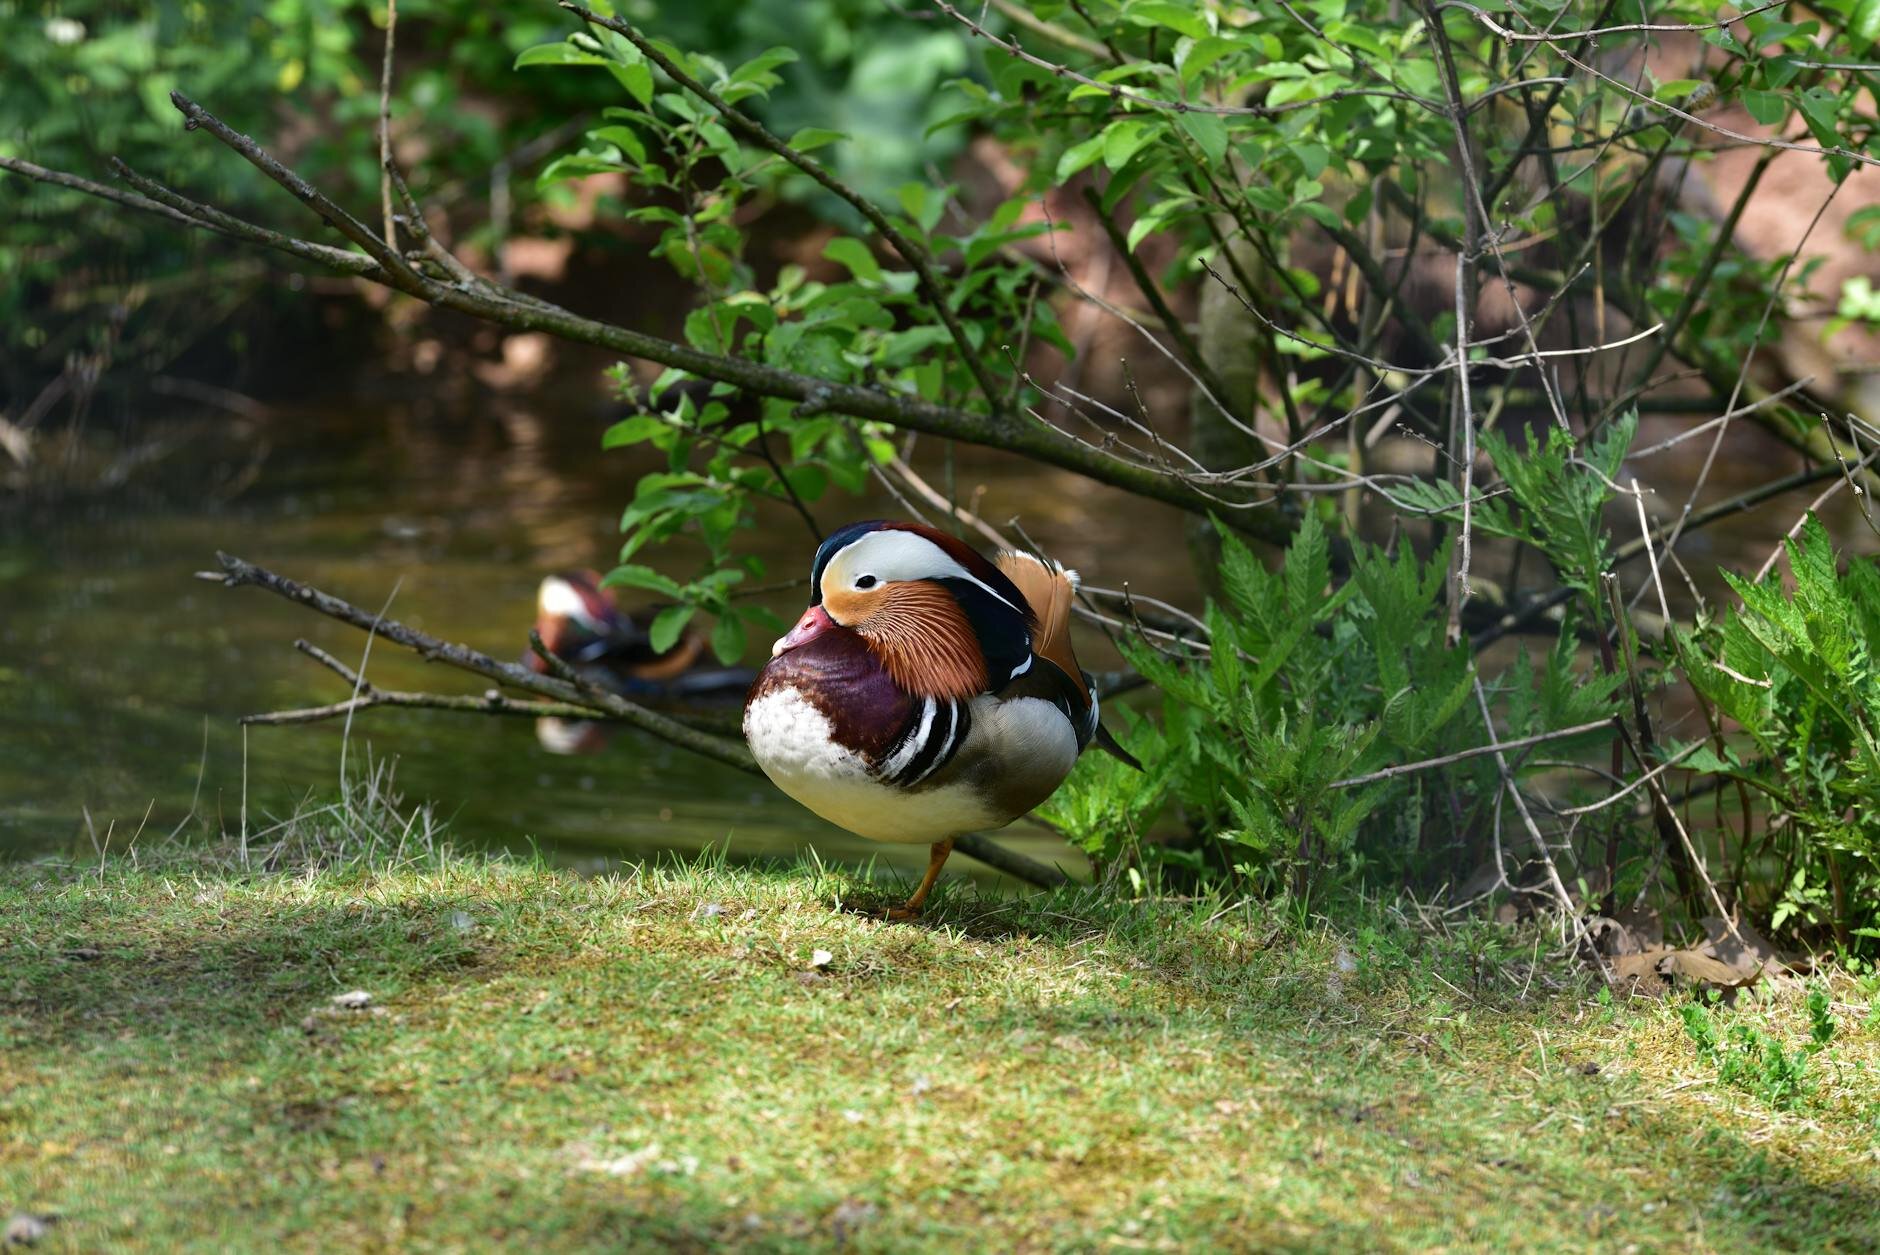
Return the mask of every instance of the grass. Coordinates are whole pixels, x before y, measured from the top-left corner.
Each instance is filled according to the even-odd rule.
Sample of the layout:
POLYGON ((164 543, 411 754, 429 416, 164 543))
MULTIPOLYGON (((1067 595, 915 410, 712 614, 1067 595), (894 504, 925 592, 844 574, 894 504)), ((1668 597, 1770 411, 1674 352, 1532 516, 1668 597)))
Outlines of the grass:
MULTIPOLYGON (((1532 961, 1546 943, 1476 923, 1434 933, 1372 906, 1336 926, 1285 906, 1104 900, 1077 890, 1007 901, 945 891, 921 925, 885 925, 843 908, 892 896, 853 876, 808 866, 755 869, 700 863, 585 878, 526 862, 451 855, 422 820, 394 822, 383 800, 311 813, 249 851, 164 849, 90 863, 0 866, 0 1223, 16 1211, 60 1216, 39 1246, 54 1249, 478 1248, 1051 1249, 1870 1249, 1880 1237, 1880 1036, 1857 987, 1838 986, 1833 1043, 1810 1062, 1812 1089, 1789 1110, 1721 1082, 1685 1033, 1677 1003, 1601 1001, 1574 973, 1532 961), (357 988, 373 995, 367 1010, 336 1009, 331 996, 357 988)), ((1799 990, 1710 1013, 1795 1044, 1809 1039, 1799 990)))

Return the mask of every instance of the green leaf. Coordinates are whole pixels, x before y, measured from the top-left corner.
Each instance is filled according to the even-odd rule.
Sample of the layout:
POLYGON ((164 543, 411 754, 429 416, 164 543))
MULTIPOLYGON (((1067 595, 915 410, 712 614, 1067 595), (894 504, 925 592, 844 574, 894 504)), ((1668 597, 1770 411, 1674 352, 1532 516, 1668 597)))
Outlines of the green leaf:
POLYGON ((591 66, 612 64, 610 59, 563 41, 529 47, 518 55, 514 64, 515 70, 532 66, 559 66, 576 65, 591 66))
POLYGON ((714 654, 722 664, 729 666, 738 662, 744 654, 747 642, 747 632, 742 620, 734 614, 727 614, 720 617, 714 627, 711 638, 711 644, 714 654))
POLYGON ((1847 25, 1847 31, 1856 49, 1864 49, 1880 38, 1880 0, 1857 0, 1847 25))
POLYGON ((1238 50, 1242 46, 1234 40, 1210 36, 1187 45, 1185 51, 1178 55, 1178 67, 1184 84, 1191 86, 1212 65, 1221 58, 1238 50))
POLYGON ((1818 88, 1812 88, 1796 96, 1795 102, 1801 110, 1815 139, 1824 147, 1840 147, 1843 141, 1838 129, 1838 119, 1842 102, 1839 98, 1818 88))
POLYGON ((1126 235, 1126 248, 1133 253, 1140 242, 1150 234, 1163 228, 1167 222, 1182 210, 1187 202, 1180 201, 1162 201, 1153 206, 1132 223, 1126 235))
POLYGON ((1797 58, 1787 55, 1778 55, 1764 60, 1761 64, 1762 77, 1766 85, 1772 89, 1779 90, 1787 86, 1800 74, 1802 67, 1797 58))
POLYGON ((903 365, 928 350, 949 342, 951 338, 948 330, 943 326, 928 325, 914 327, 891 334, 884 342, 882 357, 884 364, 895 366, 903 365))
POLYGON ((634 415, 611 425, 602 436, 602 448, 606 450, 644 442, 672 429, 667 423, 654 415, 634 415))
POLYGON ((623 564, 616 567, 603 578, 603 587, 630 587, 648 590, 676 599, 683 595, 683 588, 671 578, 646 566, 633 564, 623 564))
POLYGON ((882 269, 870 250, 863 242, 852 237, 843 236, 831 240, 824 248, 822 256, 846 267, 855 278, 864 282, 874 282, 882 279, 882 269))
POLYGON ((789 145, 797 151, 806 153, 830 144, 844 141, 849 138, 844 132, 818 127, 805 127, 796 131, 789 139, 789 145))
POLYGON ((1103 132, 1103 160, 1108 170, 1115 171, 1122 167, 1153 137, 1155 130, 1150 123, 1139 120, 1127 120, 1110 125, 1103 132))
POLYGON ((610 125, 589 132, 589 138, 599 142, 613 144, 625 156, 635 162, 644 162, 646 158, 645 148, 637 133, 628 127, 619 125, 610 125))
POLYGON ((1055 172, 1057 181, 1062 183, 1103 156, 1106 142, 1105 134, 1100 132, 1074 145, 1065 151, 1060 158, 1055 172))
POLYGON ((649 629, 649 643, 655 652, 664 653, 673 647, 696 611, 696 607, 689 605, 677 605, 664 608, 655 617, 649 629))
POLYGON ((650 105, 654 96, 654 83, 651 68, 642 61, 629 64, 609 64, 610 71, 618 83, 643 107, 650 105))
POLYGON ((1179 115, 1180 124, 1194 140, 1211 164, 1218 164, 1224 157, 1228 143, 1227 128, 1224 119, 1220 115, 1189 112, 1179 115))
POLYGON ((794 49, 778 45, 741 65, 729 75, 727 81, 734 83, 762 83, 766 81, 777 81, 777 76, 771 73, 776 67, 799 60, 799 55, 794 49))
POLYGON ((1862 249, 1870 252, 1880 249, 1880 205, 1868 205, 1854 211, 1847 219, 1843 228, 1845 237, 1858 243, 1862 249))
POLYGON ((1165 27, 1196 40, 1206 39, 1212 33, 1206 21, 1192 4, 1177 3, 1172 0, 1140 0, 1128 6, 1123 16, 1137 25, 1165 27))
POLYGON ((626 168, 619 162, 587 154, 568 154, 556 158, 537 175, 537 186, 545 187, 560 181, 585 177, 595 174, 620 172, 626 168))
MULTIPOLYGON (((1788 108, 1786 100, 1775 92, 1745 89, 1742 93, 1742 101, 1754 119, 1761 125, 1777 125, 1787 116, 1788 108)), ((1875 0, 1875 4, 1880 4, 1880 0, 1875 0)))

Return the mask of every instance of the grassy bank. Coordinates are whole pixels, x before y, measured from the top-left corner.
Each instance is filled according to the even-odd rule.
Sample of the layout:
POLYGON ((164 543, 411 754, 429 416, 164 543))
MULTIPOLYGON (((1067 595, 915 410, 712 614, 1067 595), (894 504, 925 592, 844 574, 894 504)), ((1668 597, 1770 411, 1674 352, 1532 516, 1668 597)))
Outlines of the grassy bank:
MULTIPOLYGON (((1530 963, 1546 942, 1477 925, 1436 936, 1375 911, 1361 927, 1221 902, 1114 904, 1075 891, 1006 902, 945 893, 923 925, 883 925, 841 907, 890 895, 815 867, 751 870, 702 864, 581 879, 548 868, 374 843, 371 853, 334 859, 348 839, 335 828, 314 844, 249 857, 168 851, 83 866, 0 867, 0 1214, 57 1214, 41 1248, 629 1247, 922 1248, 1413 1247, 1865 1249, 1880 1236, 1880 1033, 1856 984, 1836 986, 1834 1041, 1807 1064, 1805 1091, 1789 1108, 1752 1085, 1726 1083, 1687 1039, 1676 1003, 1605 1004, 1568 972, 1530 963), (372 995, 362 1010, 329 1001, 352 989, 372 995)), ((1799 991, 1712 1014, 1721 1028, 1750 1023, 1782 1043, 1809 1037, 1799 991)))

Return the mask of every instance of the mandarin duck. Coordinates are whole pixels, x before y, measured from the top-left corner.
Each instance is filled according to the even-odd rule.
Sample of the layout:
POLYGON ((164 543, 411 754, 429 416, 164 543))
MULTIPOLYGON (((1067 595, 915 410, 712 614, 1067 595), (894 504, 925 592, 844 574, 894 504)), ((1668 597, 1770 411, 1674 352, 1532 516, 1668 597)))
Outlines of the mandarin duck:
MULTIPOLYGON (((702 707, 743 695, 755 674, 750 668, 716 666, 709 657, 705 635, 690 628, 664 653, 653 648, 647 628, 641 625, 651 617, 626 613, 595 571, 568 571, 545 577, 538 588, 536 630, 545 648, 589 683, 636 701, 702 707)), ((537 742, 549 752, 564 755, 596 753, 607 745, 609 726, 598 722, 545 717, 536 721, 537 742)), ((544 675, 550 668, 532 649, 523 654, 523 664, 544 675)))
MULTIPOLYGON (((658 698, 697 700, 743 692, 753 679, 749 668, 716 666, 707 653, 707 636, 690 626, 667 651, 655 650, 642 620, 624 611, 595 571, 568 571, 545 577, 538 588, 536 630, 548 652, 575 669, 583 678, 620 695, 639 699, 658 698)), ((548 673, 547 663, 532 651, 524 655, 524 663, 539 673, 548 673)))
POLYGON ((958 836, 1008 825, 1053 794, 1098 732, 1098 695, 1073 654, 1068 628, 1076 575, 1031 554, 1005 551, 992 560, 938 529, 910 523, 876 521, 851 524, 825 539, 813 560, 810 606, 774 648, 746 698, 743 731, 759 766, 782 791, 828 821, 873 841, 930 844, 929 867, 914 894, 890 918, 917 916, 958 836))

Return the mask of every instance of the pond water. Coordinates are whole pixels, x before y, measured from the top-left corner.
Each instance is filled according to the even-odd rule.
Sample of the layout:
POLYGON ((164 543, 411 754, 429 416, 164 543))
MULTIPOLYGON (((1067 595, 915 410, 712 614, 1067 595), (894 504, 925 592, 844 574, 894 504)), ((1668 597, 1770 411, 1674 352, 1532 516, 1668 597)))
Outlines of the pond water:
MULTIPOLYGON (((305 402, 239 421, 208 412, 165 420, 137 448, 151 460, 121 487, 58 495, 0 510, 0 857, 71 851, 167 832, 195 808, 233 831, 245 797, 252 829, 311 794, 332 795, 339 777, 340 723, 240 730, 239 714, 340 700, 340 681, 292 650, 298 636, 357 663, 364 636, 254 589, 230 590, 191 579, 221 548, 374 609, 504 658, 522 652, 539 577, 560 567, 607 566, 617 543, 614 524, 643 465, 597 448, 609 412, 597 378, 532 396, 475 394, 459 402, 305 402)), ((393 759, 404 796, 434 801, 460 844, 513 848, 535 843, 552 857, 590 866, 717 845, 735 858, 789 854, 813 846, 823 857, 919 868, 925 851, 872 845, 824 824, 759 780, 625 730, 595 756, 559 757, 540 749, 530 722, 435 712, 375 710, 357 718, 348 752, 355 771, 367 754, 393 759)), ((966 450, 956 470, 961 492, 997 523, 1021 514, 1028 532, 1095 582, 1193 602, 1194 586, 1178 517, 1062 473, 1026 469, 966 450)), ((1704 580, 1720 561, 1753 569, 1818 488, 1689 538, 1680 553, 1704 580)), ((390 687, 480 693, 483 683, 381 646, 370 656, 369 677, 390 687)), ((749 537, 777 580, 805 574, 814 545, 798 519, 780 511, 749 537)), ((1769 453, 1753 437, 1714 477, 1706 502, 1794 466, 1793 455, 1769 453)), ((1683 499, 1702 441, 1637 469, 1667 510, 1683 499)), ((1075 867, 1080 860, 1047 832, 1022 822, 1002 835, 1031 855, 1075 867)), ((898 510, 885 500, 821 507, 823 526, 898 510)), ((802 591, 779 592, 771 606, 788 620, 801 608, 802 591)), ((1114 657, 1092 635, 1085 665, 1112 666, 1114 657)), ((1641 445, 1677 430, 1670 421, 1646 425, 1641 445)), ((1844 539, 1865 532, 1850 513, 1835 526, 1844 539)), ((958 872, 989 873, 963 859, 958 872)))

